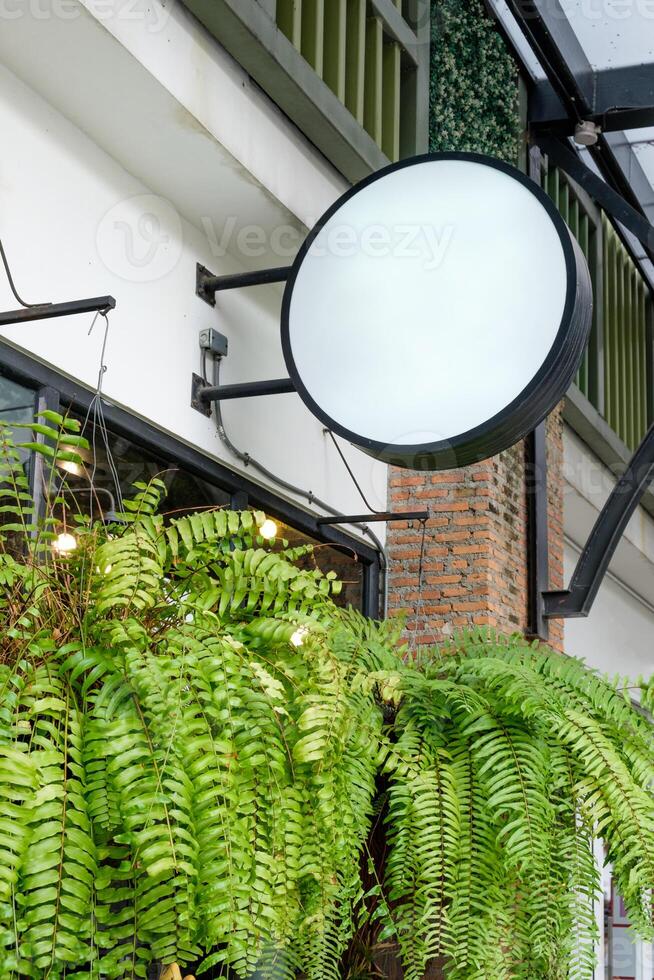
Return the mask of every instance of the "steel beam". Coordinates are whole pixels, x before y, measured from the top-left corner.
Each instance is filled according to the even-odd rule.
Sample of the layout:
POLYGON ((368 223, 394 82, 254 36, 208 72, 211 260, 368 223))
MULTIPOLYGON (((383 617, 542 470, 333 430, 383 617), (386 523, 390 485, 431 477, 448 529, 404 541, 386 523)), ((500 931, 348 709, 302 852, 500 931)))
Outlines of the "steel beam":
MULTIPOLYGON (((654 72, 651 65, 631 66, 593 71, 593 89, 586 117, 601 126, 603 132, 614 132, 654 125, 654 72)), ((534 86, 530 99, 530 125, 537 131, 545 130, 553 135, 570 136, 574 134, 574 123, 566 114, 561 99, 549 81, 541 81, 534 86)))
POLYGON ((578 120, 584 119, 592 109, 594 89, 594 75, 592 67, 559 0, 507 0, 507 5, 544 68, 554 92, 571 115, 578 120))

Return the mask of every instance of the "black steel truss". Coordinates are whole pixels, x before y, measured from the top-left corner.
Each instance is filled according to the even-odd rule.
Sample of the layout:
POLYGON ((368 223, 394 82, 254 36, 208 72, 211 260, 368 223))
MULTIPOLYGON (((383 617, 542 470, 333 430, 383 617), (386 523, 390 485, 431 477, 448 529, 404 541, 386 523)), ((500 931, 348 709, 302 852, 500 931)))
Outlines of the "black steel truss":
MULTIPOLYGON (((530 579, 532 620, 538 629, 546 618, 584 617, 588 615, 611 560, 629 521, 654 476, 654 424, 648 431, 634 455, 626 471, 617 483, 599 516, 577 563, 568 588, 560 591, 545 591, 547 571, 540 562, 532 563, 534 572, 530 579)), ((654 226, 606 183, 588 168, 565 140, 557 140, 551 137, 539 137, 536 142, 552 161, 586 190, 606 212, 619 221, 637 238, 648 252, 654 251, 654 226)), ((545 467, 536 470, 532 487, 532 511, 542 514, 547 505, 547 479, 545 467)), ((537 635, 544 635, 541 627, 537 635)), ((534 547, 539 542, 529 541, 534 547)))
MULTIPOLYGON (((622 70, 613 77, 619 82, 621 98, 641 99, 633 104, 618 105, 615 100, 608 106, 604 103, 610 99, 610 77, 597 90, 598 73, 594 71, 559 0, 506 0, 508 6, 522 32, 539 59, 547 76, 547 83, 532 88, 529 109, 529 121, 535 123, 533 135, 536 139, 544 117, 549 113, 573 131, 577 123, 587 120, 595 121, 596 114, 616 107, 622 111, 632 109, 642 110, 648 108, 648 87, 654 84, 646 75, 653 70, 646 65, 641 72, 622 70)), ((620 164, 609 139, 602 132, 596 145, 589 148, 589 152, 608 181, 632 208, 644 215, 643 206, 620 164)), ((654 252, 646 245, 646 254, 654 262, 654 252)))
MULTIPOLYGON (((603 134, 654 124, 654 73, 650 65, 594 72, 558 0, 506 0, 511 11, 546 72, 547 81, 533 86, 529 102, 530 142, 541 149, 553 163, 574 179, 602 208, 639 240, 649 258, 654 260, 654 229, 646 214, 642 202, 621 167, 610 138, 603 134), (606 182, 586 166, 567 141, 581 121, 594 121, 601 129, 597 144, 589 150, 606 182)), ((529 624, 533 633, 547 639, 547 619, 587 616, 627 524, 654 477, 654 425, 649 430, 599 516, 578 561, 567 589, 556 591, 547 590, 547 474, 544 429, 537 430, 527 442, 528 537, 530 557, 529 624)))
MULTIPOLYGON (((652 65, 636 65, 592 71, 592 91, 583 118, 596 123, 604 133, 645 127, 654 125, 654 70, 652 65)), ((529 109, 530 125, 533 131, 544 131, 551 135, 564 136, 574 136, 575 122, 569 116, 561 99, 549 81, 542 81, 535 85, 530 96, 529 109)))

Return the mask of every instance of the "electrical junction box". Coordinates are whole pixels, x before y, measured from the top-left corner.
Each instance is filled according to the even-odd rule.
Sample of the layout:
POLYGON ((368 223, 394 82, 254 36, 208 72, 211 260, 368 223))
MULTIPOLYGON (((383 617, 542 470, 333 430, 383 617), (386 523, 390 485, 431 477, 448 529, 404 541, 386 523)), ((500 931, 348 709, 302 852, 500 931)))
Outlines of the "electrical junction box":
POLYGON ((223 357, 228 355, 228 341, 227 337, 216 330, 212 328, 200 330, 199 339, 200 348, 213 354, 218 357, 223 357))

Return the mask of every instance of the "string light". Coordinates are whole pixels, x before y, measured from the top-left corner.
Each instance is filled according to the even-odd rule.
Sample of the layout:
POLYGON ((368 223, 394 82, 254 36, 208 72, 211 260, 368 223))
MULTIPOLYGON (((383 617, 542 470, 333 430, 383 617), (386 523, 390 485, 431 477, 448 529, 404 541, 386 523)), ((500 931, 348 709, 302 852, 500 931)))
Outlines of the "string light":
POLYGON ((69 554, 77 549, 77 540, 75 536, 68 532, 61 532, 53 543, 52 548, 58 553, 64 555, 69 554))
POLYGON ((274 539, 278 532, 278 526, 274 521, 268 518, 262 524, 259 529, 259 532, 264 539, 269 540, 274 539))

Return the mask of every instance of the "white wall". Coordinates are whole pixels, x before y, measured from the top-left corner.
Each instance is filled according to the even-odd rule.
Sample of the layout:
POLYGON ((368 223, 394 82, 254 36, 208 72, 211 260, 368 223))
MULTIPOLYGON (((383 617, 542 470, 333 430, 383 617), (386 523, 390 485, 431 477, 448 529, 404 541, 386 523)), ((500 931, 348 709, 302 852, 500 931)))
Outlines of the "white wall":
MULTIPOLYGON (((567 653, 583 657, 588 663, 606 673, 625 675, 635 678, 640 675, 650 676, 654 671, 654 609, 640 597, 610 574, 605 579, 588 619, 567 619, 565 626, 565 645, 567 653)), ((566 542, 565 555, 565 568, 567 578, 571 575, 579 553, 578 549, 566 542)))
MULTIPOLYGON (((19 290, 27 301, 62 301, 104 294, 114 294, 118 304, 111 316, 104 391, 111 400, 235 468, 240 466, 221 446, 213 423, 190 408, 191 373, 199 370, 198 330, 212 326, 229 336, 230 350, 221 379, 228 383, 286 376, 278 334, 282 285, 223 293, 214 311, 195 296, 195 264, 199 261, 217 273, 289 263, 308 225, 344 190, 343 181, 179 4, 136 3, 119 0, 32 0, 15 6, 19 16, 4 19, 0 33, 0 230, 19 290)), ((361 502, 335 450, 296 395, 285 395, 227 403, 223 413, 233 441, 285 479, 311 490, 345 512, 361 512, 361 502)), ((93 386, 98 373, 102 323, 89 338, 90 315, 6 328, 1 336, 67 374, 93 386)), ((349 446, 344 448, 373 506, 386 506, 386 468, 349 446)), ((6 283, 0 276, 0 310, 16 307, 6 283)))

